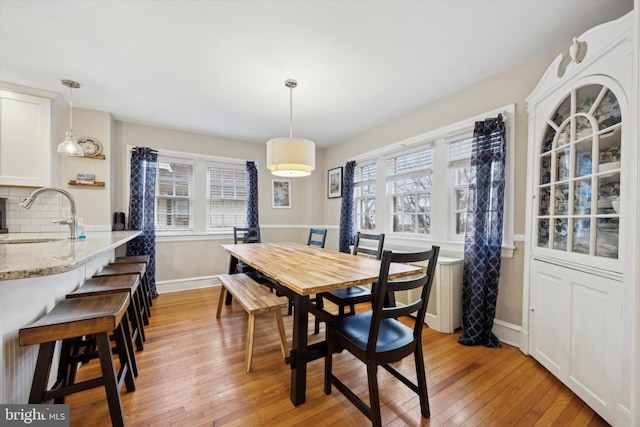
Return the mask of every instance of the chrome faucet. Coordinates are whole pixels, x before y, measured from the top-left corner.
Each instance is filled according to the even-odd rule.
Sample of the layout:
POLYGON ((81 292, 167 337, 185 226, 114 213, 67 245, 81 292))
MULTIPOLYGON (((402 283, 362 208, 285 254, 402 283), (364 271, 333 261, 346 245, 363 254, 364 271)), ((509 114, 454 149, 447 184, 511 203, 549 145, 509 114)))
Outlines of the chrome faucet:
POLYGON ((71 214, 71 218, 57 221, 54 221, 54 223, 64 224, 69 225, 70 231, 69 239, 77 240, 78 217, 77 212, 76 203, 72 195, 68 191, 54 187, 44 187, 35 191, 26 199, 20 203, 20 206, 26 209, 30 209, 37 198, 41 193, 50 191, 53 192, 57 192, 67 197, 70 203, 71 214))

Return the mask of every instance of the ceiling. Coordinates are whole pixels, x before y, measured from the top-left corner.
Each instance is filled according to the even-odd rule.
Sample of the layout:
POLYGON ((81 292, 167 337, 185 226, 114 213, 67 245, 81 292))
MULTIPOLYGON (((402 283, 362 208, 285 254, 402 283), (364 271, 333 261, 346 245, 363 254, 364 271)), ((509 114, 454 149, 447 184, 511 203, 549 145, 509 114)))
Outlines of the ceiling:
POLYGON ((558 48, 593 26, 619 17, 633 8, 633 0, 515 0, 313 1, 133 1, 0 0, 0 81, 59 92, 69 101, 69 90, 60 83, 62 79, 76 80, 83 86, 73 92, 73 106, 111 112, 115 119, 257 142, 289 134, 289 90, 283 85, 286 78, 298 79, 298 87, 293 90, 293 135, 307 138, 326 148, 545 52, 558 48))

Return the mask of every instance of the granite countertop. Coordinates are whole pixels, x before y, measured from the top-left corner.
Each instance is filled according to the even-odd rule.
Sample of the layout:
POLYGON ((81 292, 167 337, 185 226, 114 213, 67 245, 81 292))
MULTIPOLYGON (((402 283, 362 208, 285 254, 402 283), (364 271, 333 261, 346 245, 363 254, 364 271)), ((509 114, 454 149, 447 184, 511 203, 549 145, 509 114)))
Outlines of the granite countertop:
POLYGON ((85 240, 68 240, 68 233, 18 233, 0 234, 0 280, 9 280, 36 277, 57 274, 72 270, 95 258, 106 251, 114 249, 138 236, 141 232, 136 230, 128 231, 98 232, 88 232, 85 240))

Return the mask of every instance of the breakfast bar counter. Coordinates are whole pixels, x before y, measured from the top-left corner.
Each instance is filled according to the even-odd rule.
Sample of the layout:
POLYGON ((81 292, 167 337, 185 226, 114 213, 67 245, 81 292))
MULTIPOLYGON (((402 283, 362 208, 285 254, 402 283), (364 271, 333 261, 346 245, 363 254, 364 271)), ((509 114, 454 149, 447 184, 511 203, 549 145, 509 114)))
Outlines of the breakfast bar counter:
POLYGON ((27 403, 37 355, 37 346, 20 347, 18 341, 18 333, 21 328, 42 317, 54 307, 56 302, 75 290, 115 258, 116 249, 141 234, 140 230, 110 232, 88 232, 85 240, 68 240, 68 234, 50 233, 26 233, 0 234, 0 337, 0 349, 2 356, 0 363, 0 404, 27 403))
POLYGON ((71 240, 67 238, 68 234, 60 233, 20 233, 0 234, 0 280, 8 280, 37 277, 58 274, 73 270, 106 252, 114 249, 138 236, 141 232, 137 230, 125 231, 87 233, 86 240, 71 240))

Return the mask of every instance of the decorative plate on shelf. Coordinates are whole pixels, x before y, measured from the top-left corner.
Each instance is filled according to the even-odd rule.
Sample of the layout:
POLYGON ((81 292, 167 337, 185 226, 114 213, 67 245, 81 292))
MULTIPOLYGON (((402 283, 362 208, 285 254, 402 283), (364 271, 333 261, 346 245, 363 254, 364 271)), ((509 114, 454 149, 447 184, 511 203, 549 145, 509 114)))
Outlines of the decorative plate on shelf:
POLYGON ((102 145, 98 139, 91 137, 81 137, 78 139, 78 143, 82 148, 84 152, 85 156, 95 156, 101 154, 103 149, 102 145))

